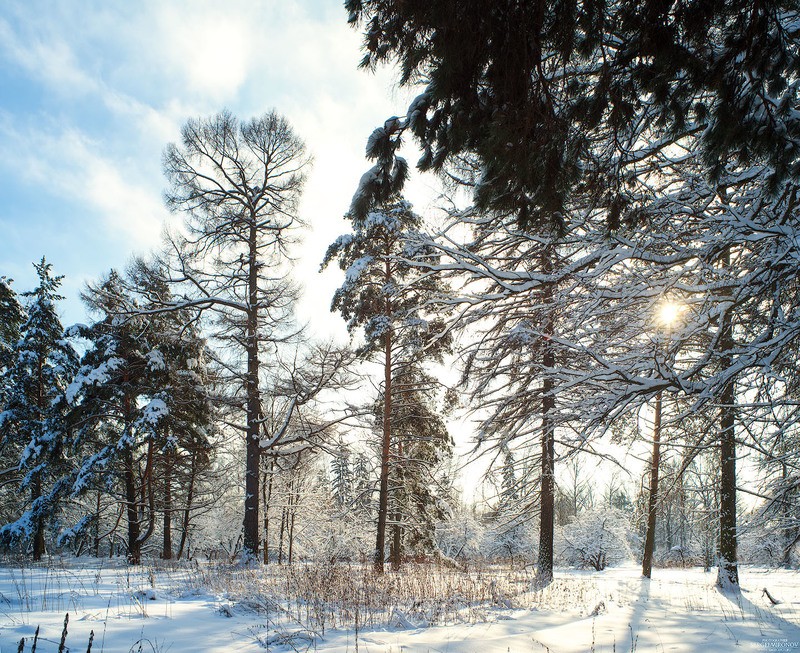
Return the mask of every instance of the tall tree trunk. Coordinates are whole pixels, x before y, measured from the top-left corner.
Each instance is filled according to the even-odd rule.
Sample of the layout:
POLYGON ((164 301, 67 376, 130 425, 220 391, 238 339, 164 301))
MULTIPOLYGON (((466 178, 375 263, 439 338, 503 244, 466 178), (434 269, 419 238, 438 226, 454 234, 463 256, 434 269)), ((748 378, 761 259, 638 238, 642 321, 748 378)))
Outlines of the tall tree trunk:
MULTIPOLYGON (((555 456, 554 452, 555 430, 553 419, 553 413, 555 406, 554 385, 552 380, 548 375, 542 383, 541 446, 540 524, 540 532, 538 558, 538 584, 546 585, 553 581, 554 524, 555 504, 555 481, 554 476, 555 456)), ((542 300, 546 316, 543 325, 544 336, 542 360, 544 370, 551 370, 555 365, 555 352, 550 339, 553 335, 555 321, 552 312, 553 289, 548 286, 544 289, 542 300)), ((542 256, 542 270, 546 275, 552 271, 551 253, 546 249, 542 256)))
MULTIPOLYGON (((127 537, 128 555, 128 561, 132 564, 139 564, 141 559, 141 552, 139 510, 138 499, 136 489, 136 474, 133 447, 129 443, 125 448, 123 456, 123 469, 128 529, 127 537)), ((132 416, 132 398, 126 393, 123 400, 124 420, 125 428, 129 430, 133 421, 132 416)), ((123 375, 123 382, 126 387, 129 382, 129 374, 126 370, 123 375)))
MULTIPOLYGON (((41 515, 37 514, 34 521, 35 525, 33 540, 33 560, 37 562, 41 560, 46 550, 44 532, 44 521, 41 515)), ((31 488, 32 500, 35 502, 41 498, 42 492, 41 474, 37 473, 33 477, 31 488)))
MULTIPOLYGON (((378 515, 374 564, 376 571, 382 573, 384 569, 384 564, 387 516, 388 512, 388 489, 391 443, 392 385, 392 331, 391 326, 392 306, 388 296, 385 300, 384 314, 387 319, 388 324, 384 340, 384 395, 383 418, 383 437, 381 453, 381 469, 380 474, 378 515)), ((392 281, 392 274, 390 261, 391 245, 387 239, 384 275, 384 279, 387 284, 392 281)))
POLYGON ((295 525, 296 507, 298 500, 298 496, 295 495, 296 484, 293 480, 290 485, 289 503, 287 513, 288 529, 287 527, 288 543, 288 564, 292 566, 293 560, 294 527, 295 525))
POLYGON ((374 558, 374 564, 376 571, 382 573, 384 568, 386 526, 388 510, 388 489, 391 434, 392 386, 392 357, 391 352, 392 342, 391 331, 387 331, 385 338, 385 353, 384 370, 385 374, 383 418, 383 438, 381 454, 381 464, 379 494, 379 502, 376 543, 374 558))
POLYGON ((281 513, 281 521, 279 537, 278 560, 278 564, 282 566, 283 560, 284 538, 287 523, 288 515, 287 507, 283 506, 281 513))
MULTIPOLYGON (((717 583, 721 588, 738 590, 739 586, 737 558, 736 507, 736 458, 735 435, 735 380, 731 379, 720 394, 720 521, 720 539, 717 583)), ((720 330, 719 343, 722 354, 721 361, 723 371, 732 365, 733 334, 731 309, 724 309, 720 317, 720 330)), ((730 250, 726 249, 721 263, 726 271, 730 266, 730 250)))
POLYGON ((268 477, 265 489, 263 511, 264 538, 263 551, 263 560, 264 564, 269 564, 269 508, 271 501, 274 474, 275 456, 270 456, 270 466, 268 472, 268 477))
MULTIPOLYGON (((37 561, 41 560, 45 552, 44 522, 41 513, 40 509, 35 509, 33 545, 33 560, 37 561)), ((37 389, 36 404, 39 410, 39 414, 43 416, 46 406, 44 388, 44 379, 43 374, 44 360, 42 354, 37 357, 37 389)), ((31 486, 32 501, 35 507, 36 502, 42 497, 42 484, 41 473, 37 472, 33 476, 31 486)))
POLYGON ((243 557, 246 561, 257 560, 259 541, 259 502, 260 456, 261 452, 260 439, 259 355, 258 328, 258 293, 257 230, 255 216, 251 216, 252 221, 249 234, 248 285, 248 299, 246 344, 247 356, 246 397, 246 463, 243 532, 243 557))
POLYGON ((170 452, 168 450, 165 454, 164 500, 163 523, 163 535, 162 558, 168 560, 172 560, 172 529, 171 525, 172 507, 172 494, 171 490, 172 472, 172 460, 170 452))
POLYGON ((101 492, 98 490, 96 494, 96 500, 94 538, 94 556, 99 558, 100 540, 100 535, 101 501, 101 492))
POLYGON ((650 469, 650 475, 647 524, 642 566, 642 575, 647 578, 651 578, 653 553, 654 553, 659 478, 660 460, 660 445, 662 402, 662 395, 660 391, 656 397, 653 434, 653 445, 650 469))
MULTIPOLYGON (((791 567, 792 551, 796 542, 796 538, 792 524, 792 503, 790 500, 790 491, 788 487, 789 474, 788 467, 784 459, 781 464, 782 468, 782 480, 781 515, 783 527, 783 542, 782 565, 787 569, 791 567)), ((781 457, 786 456, 782 447, 781 452, 781 457)))
MULTIPOLYGON (((390 551, 390 557, 392 569, 396 571, 400 569, 402 557, 402 523, 401 501, 396 496, 395 503, 396 501, 395 510, 393 516, 393 536, 390 551)), ((395 463, 396 475, 396 495, 404 496, 403 495, 403 484, 404 482, 402 470, 402 443, 398 441, 397 446, 397 457, 395 463)))
POLYGON ((138 499, 136 490, 134 461, 132 449, 126 448, 123 456, 124 472, 124 480, 128 529, 127 537, 128 555, 128 561, 132 564, 139 564, 141 559, 140 526, 138 508, 138 499))
POLYGON ((181 538, 177 555, 178 560, 182 558, 187 540, 190 526, 191 509, 193 504, 195 480, 196 476, 197 451, 193 449, 191 455, 189 483, 187 493, 186 504, 183 513, 183 517, 181 538))
POLYGON ((140 518, 140 524, 144 519, 145 505, 147 508, 148 519, 146 531, 139 536, 140 547, 151 537, 155 530, 156 516, 154 480, 154 447, 152 437, 148 442, 145 469, 142 475, 142 494, 140 518))

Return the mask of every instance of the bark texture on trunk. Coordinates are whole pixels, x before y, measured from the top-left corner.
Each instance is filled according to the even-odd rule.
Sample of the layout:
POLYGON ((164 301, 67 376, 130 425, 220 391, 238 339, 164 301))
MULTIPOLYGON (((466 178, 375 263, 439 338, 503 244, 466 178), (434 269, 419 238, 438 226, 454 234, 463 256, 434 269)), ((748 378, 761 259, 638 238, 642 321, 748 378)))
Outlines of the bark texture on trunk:
POLYGON ((163 518, 163 533, 162 558, 166 560, 172 559, 172 525, 171 521, 172 513, 172 493, 171 489, 172 473, 172 464, 171 455, 168 451, 165 455, 164 501, 163 518))
MULTIPOLYGON (((739 590, 737 558, 736 471, 735 420, 735 380, 731 379, 723 389, 720 396, 720 437, 719 441, 720 461, 720 514, 719 553, 717 585, 724 589, 739 590)), ((720 317, 720 329, 719 346, 722 353, 721 362, 722 369, 728 369, 732 365, 733 335, 733 322, 730 310, 724 310, 720 317)), ((722 258, 723 269, 730 268, 730 251, 726 250, 722 258)))
POLYGON ((650 469, 650 476, 648 506, 648 516, 642 566, 643 577, 650 578, 652 571, 652 562, 654 551, 659 478, 660 460, 660 444, 662 401, 662 395, 660 391, 656 397, 653 434, 653 446, 650 469))
POLYGON ((246 336, 247 365, 246 382, 246 455, 245 494, 243 526, 243 558, 248 561, 258 558, 259 536, 259 492, 260 470, 260 425, 259 418, 261 411, 259 389, 258 314, 258 271, 257 254, 258 234, 254 216, 249 235, 248 286, 248 302, 246 336))
MULTIPOLYGON (((553 581, 554 520, 555 510, 555 481, 554 477, 555 457, 554 447, 555 439, 555 426, 553 420, 555 405, 554 386, 551 378, 546 377, 542 384, 541 423, 541 470, 540 493, 540 532, 537 564, 538 568, 538 583, 543 586, 553 581)), ((545 314, 543 325, 544 337, 542 355, 543 370, 551 370, 555 365, 555 353, 550 339, 553 334, 555 323, 552 313, 552 304, 553 290, 548 286, 543 290, 542 298, 545 314)), ((542 256, 542 272, 550 273, 552 268, 551 254, 546 251, 542 256)))

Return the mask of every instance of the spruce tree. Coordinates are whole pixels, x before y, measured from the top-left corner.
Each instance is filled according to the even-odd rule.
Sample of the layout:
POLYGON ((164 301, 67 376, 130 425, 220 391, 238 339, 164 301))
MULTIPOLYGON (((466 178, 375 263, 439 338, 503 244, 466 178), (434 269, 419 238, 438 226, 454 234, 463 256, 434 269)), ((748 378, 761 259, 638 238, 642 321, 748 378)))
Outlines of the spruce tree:
POLYGON ((81 368, 69 388, 69 397, 73 407, 71 418, 75 424, 75 444, 83 459, 73 482, 72 493, 81 493, 96 485, 114 488, 124 506, 127 519, 127 555, 130 563, 140 563, 142 545, 152 533, 154 502, 152 479, 154 454, 158 446, 159 425, 170 412, 162 390, 166 385, 166 368, 155 320, 144 316, 130 316, 136 304, 120 274, 113 270, 98 284, 89 286, 83 296, 86 306, 100 318, 94 324, 76 330, 90 344, 81 360, 81 368), (148 515, 151 526, 145 527, 148 515))
POLYGON ((7 540, 32 538, 33 560, 39 560, 45 554, 45 533, 46 519, 58 510, 57 494, 51 487, 63 470, 70 445, 65 420, 65 391, 76 369, 77 355, 67 340, 56 309, 56 303, 63 298, 58 292, 63 277, 51 275, 52 266, 43 258, 35 267, 39 282, 35 289, 22 295, 27 299, 27 320, 19 327, 20 337, 10 351, 7 373, 8 385, 4 410, 0 415, 0 433, 3 451, 16 453, 16 464, 22 475, 20 489, 30 493, 30 503, 22 516, 0 529, 0 536, 7 540))

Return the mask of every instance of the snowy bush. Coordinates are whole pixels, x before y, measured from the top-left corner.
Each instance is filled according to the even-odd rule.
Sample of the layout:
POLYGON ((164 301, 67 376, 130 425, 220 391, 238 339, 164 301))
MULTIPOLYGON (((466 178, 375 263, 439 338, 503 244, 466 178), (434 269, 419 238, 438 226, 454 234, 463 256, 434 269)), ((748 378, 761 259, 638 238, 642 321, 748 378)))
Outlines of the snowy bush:
POLYGON ((632 558, 630 544, 631 534, 627 518, 621 511, 614 509, 601 509, 583 512, 573 519, 571 523, 558 530, 556 545, 556 551, 562 564, 580 568, 591 568, 601 572, 606 566, 614 566, 632 558))
POLYGON ((778 566, 784 563, 784 548, 785 544, 776 530, 760 526, 747 529, 739 538, 739 557, 741 562, 752 564, 768 566, 778 566))

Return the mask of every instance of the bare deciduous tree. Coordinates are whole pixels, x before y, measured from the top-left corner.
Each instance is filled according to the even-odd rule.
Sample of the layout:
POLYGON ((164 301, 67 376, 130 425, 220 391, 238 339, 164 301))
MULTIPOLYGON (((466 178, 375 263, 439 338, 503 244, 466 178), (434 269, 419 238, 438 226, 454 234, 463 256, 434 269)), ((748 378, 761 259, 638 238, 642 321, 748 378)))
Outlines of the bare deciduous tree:
POLYGON ((273 111, 243 123, 225 111, 210 118, 191 120, 183 127, 181 145, 169 144, 164 155, 164 170, 170 185, 166 195, 168 207, 185 215, 186 235, 171 237, 174 268, 173 281, 181 283, 185 289, 177 304, 190 305, 212 312, 217 337, 228 346, 229 359, 225 362, 237 387, 232 404, 243 418, 236 418, 232 425, 246 435, 246 462, 244 519, 244 557, 255 557, 259 548, 259 465, 263 440, 271 436, 263 432, 261 413, 262 366, 266 357, 274 354, 276 343, 289 337, 294 294, 285 263, 298 219, 296 211, 304 180, 304 169, 309 162, 304 145, 284 118, 273 111))

